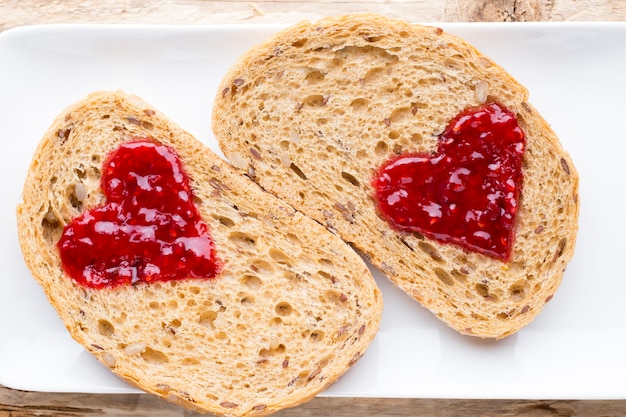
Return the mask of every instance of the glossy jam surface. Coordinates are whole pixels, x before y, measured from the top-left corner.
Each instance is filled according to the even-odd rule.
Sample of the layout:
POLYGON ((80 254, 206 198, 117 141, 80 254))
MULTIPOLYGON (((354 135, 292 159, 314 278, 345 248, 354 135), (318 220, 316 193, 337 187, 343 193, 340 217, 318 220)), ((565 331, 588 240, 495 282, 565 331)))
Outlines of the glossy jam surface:
POLYGON ((102 206, 87 210, 65 227, 58 245, 64 271, 82 286, 100 288, 145 282, 176 280, 192 277, 197 278, 212 278, 219 272, 219 263, 216 257, 214 245, 207 226, 202 220, 193 202, 190 182, 176 153, 171 149, 147 139, 140 139, 122 145, 108 156, 103 166, 101 185, 107 202, 102 206))
POLYGON ((419 233, 441 242, 450 243, 505 261, 509 261, 514 239, 514 224, 523 181, 522 160, 525 147, 525 135, 513 114, 496 103, 491 103, 465 110, 454 118, 439 138, 438 147, 434 154, 406 154, 393 158, 380 167, 372 182, 380 213, 394 228, 419 233))

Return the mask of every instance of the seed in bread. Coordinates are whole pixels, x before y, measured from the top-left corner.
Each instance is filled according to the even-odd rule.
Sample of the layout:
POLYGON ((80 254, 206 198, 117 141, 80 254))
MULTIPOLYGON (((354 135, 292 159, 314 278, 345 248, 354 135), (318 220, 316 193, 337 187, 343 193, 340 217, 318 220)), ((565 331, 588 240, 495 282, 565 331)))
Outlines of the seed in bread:
POLYGON ((119 92, 101 92, 92 94, 63 111, 49 128, 35 153, 24 186, 23 200, 17 208, 19 240, 27 264, 73 337, 106 366, 129 383, 165 399, 200 411, 229 416, 260 416, 307 401, 332 383, 363 355, 378 329, 382 307, 381 295, 365 263, 349 246, 318 224, 260 188, 155 109, 138 98, 119 92), (151 282, 141 281, 99 288, 79 284, 64 273, 57 245, 65 227, 82 214, 107 202, 101 187, 103 163, 112 151, 139 138, 149 138, 176 151, 191 181, 193 201, 209 231, 221 266, 214 277, 151 282))
POLYGON ((213 109, 213 130, 226 157, 266 189, 330 229, 363 253, 397 285, 459 333, 498 339, 514 333, 535 318, 559 287, 566 266, 573 255, 577 231, 578 207, 578 176, 572 161, 545 120, 528 101, 528 91, 507 72, 467 42, 438 28, 418 25, 374 15, 349 15, 293 25, 249 51, 227 72, 218 90, 213 109), (467 109, 493 102, 512 113, 526 136, 522 164, 522 189, 513 222, 514 244, 504 261, 414 232, 403 231, 391 226, 379 213, 372 184, 373 177, 383 164, 396 156, 414 153, 426 155, 435 153, 441 134, 455 117, 467 109))

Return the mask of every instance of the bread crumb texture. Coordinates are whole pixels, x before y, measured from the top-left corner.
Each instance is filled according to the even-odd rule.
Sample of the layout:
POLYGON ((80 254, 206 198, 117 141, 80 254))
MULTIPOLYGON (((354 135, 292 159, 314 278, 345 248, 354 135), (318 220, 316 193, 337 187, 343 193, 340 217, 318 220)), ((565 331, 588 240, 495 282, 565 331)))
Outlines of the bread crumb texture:
POLYGON ((196 410, 227 416, 260 416, 307 401, 332 383, 361 357, 377 331, 382 310, 382 297, 364 261, 347 245, 320 225, 266 192, 225 163, 194 138, 140 99, 120 92, 98 92, 68 108, 54 121, 35 153, 24 187, 23 200, 17 208, 20 242, 26 262, 75 339, 120 377, 148 392, 196 410), (80 287, 64 275, 56 246, 64 226, 81 212, 104 202, 100 184, 101 168, 107 154, 122 143, 137 137, 149 137, 176 149, 192 182, 195 202, 215 242, 217 253, 224 265, 222 273, 213 279, 192 279, 98 290, 80 287))
POLYGON ((499 339, 512 334, 531 321, 554 294, 560 284, 566 265, 573 255, 578 225, 578 176, 574 164, 547 123, 528 102, 528 91, 501 67, 466 42, 439 29, 372 15, 354 15, 322 19, 315 23, 304 22, 287 29, 246 53, 229 71, 218 90, 213 111, 213 129, 223 151, 233 164, 265 188, 326 227, 361 251, 396 284, 450 326, 463 334, 499 339), (487 102, 498 102, 514 113, 526 135, 527 146, 523 162, 524 184, 516 224, 516 238, 510 262, 505 263, 449 245, 441 244, 417 234, 393 231, 377 213, 370 181, 379 166, 392 156, 408 152, 434 152, 439 135, 461 110, 487 102))

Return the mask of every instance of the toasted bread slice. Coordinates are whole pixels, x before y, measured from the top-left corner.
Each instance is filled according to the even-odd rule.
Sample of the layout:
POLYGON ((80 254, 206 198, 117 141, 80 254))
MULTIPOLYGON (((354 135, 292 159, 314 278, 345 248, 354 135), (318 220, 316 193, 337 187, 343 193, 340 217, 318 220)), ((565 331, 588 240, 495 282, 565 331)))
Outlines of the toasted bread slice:
POLYGON ((118 92, 96 92, 68 108, 53 122, 36 151, 24 187, 23 200, 17 208, 20 244, 27 264, 73 337, 99 360, 127 382, 159 397, 200 411, 231 416, 260 416, 307 401, 332 383, 362 356, 378 329, 382 308, 382 297, 364 261, 338 237, 262 189, 217 157, 214 153, 141 99, 118 92), (222 269, 214 278, 195 278, 95 289, 79 285, 65 274, 56 245, 66 225, 86 210, 103 204, 104 197, 100 185, 102 165, 110 152, 131 139, 148 137, 176 150, 191 181, 196 206, 209 228, 222 269))
POLYGON ((531 321, 553 296, 574 253, 578 213, 578 176, 572 161, 543 117, 528 102, 528 91, 507 72, 468 43, 439 29, 371 15, 351 15, 324 19, 316 23, 302 22, 281 32, 247 52, 226 74, 216 95, 213 111, 213 129, 222 149, 230 161, 266 189, 324 225, 362 252, 397 285, 459 333, 499 339, 512 334, 531 321), (458 113, 488 102, 498 103, 514 114, 527 139, 522 165, 523 181, 520 204, 514 223, 515 242, 509 258, 505 261, 393 227, 379 215, 372 185, 373 176, 388 159, 407 153, 432 154, 438 146, 439 136, 458 113))

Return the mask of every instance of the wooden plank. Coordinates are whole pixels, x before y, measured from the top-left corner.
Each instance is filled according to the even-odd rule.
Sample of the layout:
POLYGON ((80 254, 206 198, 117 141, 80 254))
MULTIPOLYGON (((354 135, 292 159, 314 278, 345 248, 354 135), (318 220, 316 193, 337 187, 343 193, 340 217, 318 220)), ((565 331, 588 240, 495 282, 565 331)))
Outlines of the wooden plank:
MULTIPOLYGON (((0 31, 24 25, 55 23, 103 23, 190 24, 243 23, 290 23, 303 19, 315 20, 329 14, 370 12, 422 22, 457 21, 626 21, 626 0, 431 0, 411 1, 399 0, 353 1, 319 0, 311 1, 243 1, 165 0, 157 2, 144 0, 69 0, 59 1, 37 0, 1 0, 0 5, 0 31)), ((406 416, 425 415, 443 417, 502 416, 561 417, 617 417, 626 415, 626 401, 578 401, 403 399, 335 398, 319 397, 304 405, 276 413, 276 417, 347 416, 406 416)), ((148 417, 199 416, 199 414, 183 409, 148 395, 110 395, 24 392, 0 386, 0 417, 51 416, 123 416, 148 417)))
POLYGON ((46 23, 135 23, 162 24, 271 23, 295 22, 302 19, 317 19, 329 14, 338 14, 362 12, 371 12, 423 22, 452 21, 501 21, 626 20, 626 0, 556 0, 550 1, 528 0, 505 0, 483 1, 470 0, 374 1, 357 1, 337 2, 333 0, 301 1, 238 1, 168 0, 157 2, 138 0, 116 1, 76 0, 55 1, 33 0, 3 0, 0 4, 0 30, 5 30, 16 26, 46 23))
MULTIPOLYGON (((626 401, 573 401, 495 400, 431 399, 395 399, 318 397, 307 403, 295 408, 283 410, 273 415, 277 417, 311 417, 315 416, 356 417, 384 416, 389 417, 409 416, 470 417, 496 416, 517 417, 618 417, 626 415, 626 401)), ((37 393, 11 390, 0 386, 0 417, 23 417, 37 416, 56 417, 78 417, 95 415, 105 417, 118 417, 131 415, 135 417, 173 417, 177 416, 198 417, 202 415, 162 401, 150 395, 134 394, 122 394, 114 395, 37 393)))

